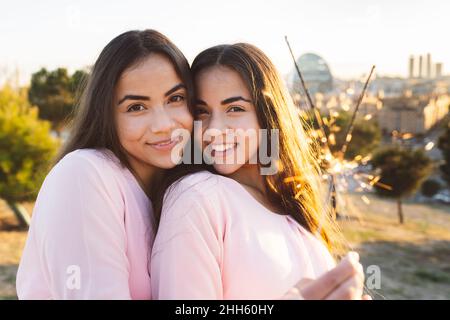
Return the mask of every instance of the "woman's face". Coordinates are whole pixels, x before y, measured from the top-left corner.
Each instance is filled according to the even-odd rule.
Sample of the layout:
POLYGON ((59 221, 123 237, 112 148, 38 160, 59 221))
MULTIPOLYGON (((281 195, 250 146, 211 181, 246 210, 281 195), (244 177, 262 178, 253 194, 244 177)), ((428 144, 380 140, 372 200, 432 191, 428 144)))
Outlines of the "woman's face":
POLYGON ((115 106, 116 114, 116 123, 120 142, 127 154, 132 166, 149 167, 167 169, 176 166, 171 159, 171 150, 179 143, 183 143, 178 139, 171 139, 172 132, 177 129, 192 130, 193 120, 187 105, 187 92, 171 61, 163 55, 154 53, 141 62, 126 70, 121 77, 116 88, 115 106))
POLYGON ((195 80, 197 100, 195 110, 196 120, 202 120, 203 138, 203 147, 207 154, 211 155, 214 167, 220 174, 231 175, 244 166, 248 166, 249 160, 253 159, 250 165, 256 165, 256 159, 259 143, 259 125, 255 107, 251 99, 251 95, 246 85, 237 72, 222 66, 216 66, 201 71, 195 80))

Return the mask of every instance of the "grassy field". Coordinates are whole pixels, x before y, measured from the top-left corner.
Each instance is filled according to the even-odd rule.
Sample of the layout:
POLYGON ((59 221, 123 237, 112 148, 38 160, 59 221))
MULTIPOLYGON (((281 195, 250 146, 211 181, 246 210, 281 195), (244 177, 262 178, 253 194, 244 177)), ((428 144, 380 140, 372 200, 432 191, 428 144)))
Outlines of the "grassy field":
MULTIPOLYGON (((347 215, 339 220, 349 245, 360 253, 363 266, 375 265, 379 266, 381 271, 381 289, 369 291, 375 299, 450 299, 450 206, 405 203, 404 210, 406 221, 404 225, 398 224, 395 202, 377 197, 373 195, 366 195, 367 199, 361 199, 361 195, 355 194, 344 195, 340 202, 341 210, 347 215)), ((22 249, 26 239, 26 231, 18 229, 14 217, 4 202, 0 200, 0 299, 15 299, 15 277, 22 249)), ((27 204, 28 209, 32 210, 32 204, 27 204)))
POLYGON ((406 221, 403 226, 398 223, 396 202, 366 194, 369 204, 362 200, 360 195, 348 195, 343 199, 349 216, 340 221, 344 234, 351 246, 359 252, 364 266, 375 265, 379 266, 381 270, 381 290, 372 290, 371 295, 377 299, 450 299, 450 206, 440 205, 429 205, 410 203, 404 204, 404 212, 406 221))
MULTIPOLYGON (((0 299, 16 299, 15 280, 17 268, 26 239, 27 231, 19 229, 15 218, 4 201, 0 200, 0 299)), ((28 210, 32 210, 32 204, 25 205, 28 210)))

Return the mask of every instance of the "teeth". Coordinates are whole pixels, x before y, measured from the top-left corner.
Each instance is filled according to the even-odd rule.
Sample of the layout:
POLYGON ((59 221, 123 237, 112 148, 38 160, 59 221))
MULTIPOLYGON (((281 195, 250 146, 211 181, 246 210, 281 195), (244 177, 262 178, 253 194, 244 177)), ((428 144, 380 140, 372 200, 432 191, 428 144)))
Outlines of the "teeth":
POLYGON ((170 144, 174 141, 173 140, 169 140, 169 141, 161 143, 157 143, 153 145, 160 146, 165 146, 170 144))
POLYGON ((212 146, 212 150, 220 152, 222 152, 229 149, 233 148, 236 145, 234 144, 217 144, 219 145, 214 145, 212 146))
POLYGON ((164 146, 168 145, 172 143, 172 140, 167 141, 169 142, 161 143, 157 144, 160 146, 164 146))

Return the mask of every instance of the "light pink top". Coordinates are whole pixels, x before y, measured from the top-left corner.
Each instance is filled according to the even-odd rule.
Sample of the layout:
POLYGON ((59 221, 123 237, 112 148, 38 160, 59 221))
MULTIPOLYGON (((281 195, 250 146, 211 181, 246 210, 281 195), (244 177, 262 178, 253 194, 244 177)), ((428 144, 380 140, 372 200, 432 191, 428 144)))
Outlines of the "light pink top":
POLYGON ((150 249, 155 235, 155 229, 150 201, 130 171, 120 165, 118 160, 108 151, 103 152, 91 149, 81 149, 68 154, 50 171, 41 188, 35 205, 28 237, 18 270, 16 286, 19 299, 151 299, 149 268, 150 249))
POLYGON ((314 279, 335 266, 334 260, 324 245, 289 216, 276 214, 267 209, 248 193, 244 187, 234 180, 204 171, 188 176, 175 185, 172 191, 166 194, 160 225, 152 251, 151 271, 152 277, 152 296, 156 299, 279 299, 303 277, 314 279))

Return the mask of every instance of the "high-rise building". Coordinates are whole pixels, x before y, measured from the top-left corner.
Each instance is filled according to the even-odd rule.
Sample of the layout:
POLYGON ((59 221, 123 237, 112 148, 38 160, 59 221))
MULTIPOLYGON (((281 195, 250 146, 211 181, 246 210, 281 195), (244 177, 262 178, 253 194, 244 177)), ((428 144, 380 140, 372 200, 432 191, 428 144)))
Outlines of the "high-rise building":
POLYGON ((431 79, 432 75, 431 74, 432 61, 431 60, 431 54, 429 53, 427 54, 426 65, 426 77, 429 79, 431 79))
POLYGON ((419 68, 418 66, 419 70, 418 75, 419 78, 423 78, 423 57, 421 54, 419 57, 419 68))
POLYGON ((435 77, 438 78, 442 77, 442 73, 443 65, 442 63, 436 63, 435 66, 435 77))
POLYGON ((429 79, 438 78, 443 76, 443 63, 433 63, 431 53, 427 53, 426 55, 410 55, 409 60, 408 71, 409 79, 417 78, 422 79, 429 79))
POLYGON ((410 79, 414 78, 414 70, 415 58, 412 54, 412 56, 410 56, 409 61, 409 77, 410 79))

